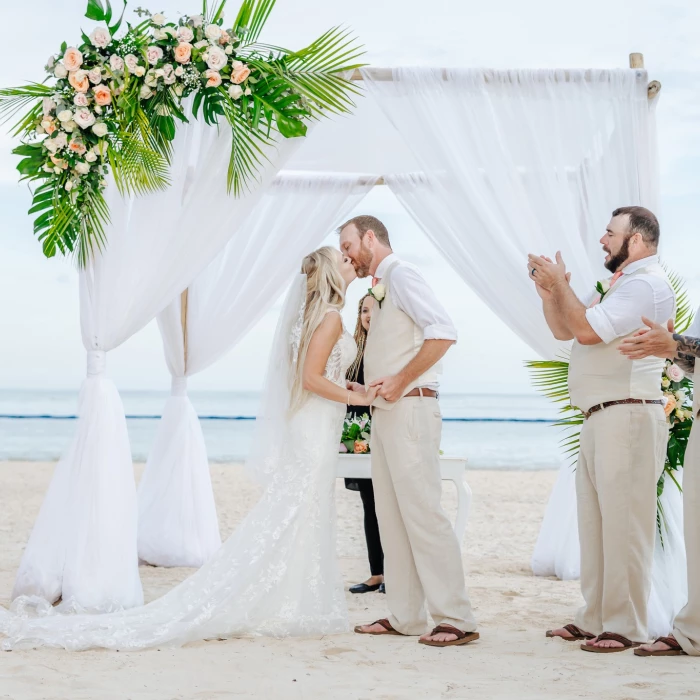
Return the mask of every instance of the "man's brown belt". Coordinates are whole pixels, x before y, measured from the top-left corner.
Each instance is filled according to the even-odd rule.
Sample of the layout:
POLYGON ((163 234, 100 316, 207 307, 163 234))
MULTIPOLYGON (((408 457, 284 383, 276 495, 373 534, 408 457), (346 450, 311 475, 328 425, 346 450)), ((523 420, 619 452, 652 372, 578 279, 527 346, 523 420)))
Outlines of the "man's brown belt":
POLYGON ((625 400, 610 401, 599 404, 592 407, 583 413, 585 419, 588 419, 593 414, 603 409, 616 405, 640 404, 653 405, 663 405, 663 400, 659 400, 625 399, 625 400))
POLYGON ((416 397, 420 396, 432 398, 438 398, 438 392, 434 390, 426 388, 416 388, 406 394, 403 398, 412 397, 416 397))

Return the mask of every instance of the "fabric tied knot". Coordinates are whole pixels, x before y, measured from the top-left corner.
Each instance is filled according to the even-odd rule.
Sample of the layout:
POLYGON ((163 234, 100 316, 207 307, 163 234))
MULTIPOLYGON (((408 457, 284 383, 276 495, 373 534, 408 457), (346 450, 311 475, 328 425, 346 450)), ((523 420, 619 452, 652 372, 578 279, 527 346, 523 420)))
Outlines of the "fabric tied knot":
POLYGON ((106 374, 106 352, 97 350, 91 350, 87 352, 87 376, 98 376, 106 374))
POLYGON ((187 377, 174 377, 174 375, 171 379, 171 396, 187 396, 187 377))

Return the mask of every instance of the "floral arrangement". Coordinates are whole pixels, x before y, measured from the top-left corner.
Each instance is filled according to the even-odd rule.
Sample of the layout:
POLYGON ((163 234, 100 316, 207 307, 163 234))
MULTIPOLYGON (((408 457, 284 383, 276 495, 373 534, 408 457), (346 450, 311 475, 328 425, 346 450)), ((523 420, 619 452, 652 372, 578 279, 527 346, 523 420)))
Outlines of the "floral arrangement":
POLYGON ((40 183, 34 190, 30 213, 38 215, 33 226, 47 257, 75 251, 83 265, 94 247, 102 247, 109 213, 103 194, 109 171, 121 193, 141 194, 166 188, 176 124, 201 113, 207 124, 216 125, 224 119, 232 130, 233 138, 228 177, 228 190, 240 195, 266 158, 262 147, 272 141, 274 131, 287 138, 306 135, 306 122, 329 112, 348 112, 352 106, 351 95, 358 90, 338 74, 356 68, 361 51, 345 29, 334 28, 298 53, 259 43, 259 36, 276 0, 244 0, 234 23, 224 26, 223 11, 227 0, 210 9, 204 0, 201 14, 180 16, 176 21, 140 8, 135 11, 141 21, 133 26, 123 21, 127 0, 117 20, 108 0, 88 0, 86 18, 102 23, 75 45, 64 44, 47 62, 45 82, 0 90, 0 116, 8 119, 28 107, 12 130, 23 142, 13 152, 22 157, 18 167, 22 179, 40 183), (191 106, 182 102, 193 95, 191 106))
POLYGON ((347 414, 344 422, 340 445, 339 452, 344 453, 361 454, 370 453, 370 448, 369 444, 371 429, 371 420, 368 414, 364 414, 358 417, 347 414))

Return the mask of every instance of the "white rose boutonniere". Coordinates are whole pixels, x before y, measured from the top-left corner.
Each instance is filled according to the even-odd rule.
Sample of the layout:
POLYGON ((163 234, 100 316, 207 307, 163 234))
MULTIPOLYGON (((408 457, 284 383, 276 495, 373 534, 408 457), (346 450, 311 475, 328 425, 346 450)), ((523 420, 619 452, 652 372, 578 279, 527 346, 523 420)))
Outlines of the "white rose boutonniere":
POLYGON ((386 288, 384 284, 379 283, 370 289, 369 288, 369 293, 378 303, 380 309, 384 299, 386 295, 386 288))
POLYGON ((595 287, 596 291, 600 294, 600 301, 602 301, 604 297, 610 289, 611 285, 609 279, 605 279, 597 282, 595 287))

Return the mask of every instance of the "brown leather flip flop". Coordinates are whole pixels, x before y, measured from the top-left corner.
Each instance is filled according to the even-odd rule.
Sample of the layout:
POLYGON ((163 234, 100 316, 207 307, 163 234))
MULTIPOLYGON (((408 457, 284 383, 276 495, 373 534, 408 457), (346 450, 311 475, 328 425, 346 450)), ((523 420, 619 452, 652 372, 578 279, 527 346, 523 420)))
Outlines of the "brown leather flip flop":
POLYGON ((671 648, 667 650, 661 650, 651 651, 640 648, 634 649, 634 654, 641 657, 662 656, 668 656, 687 655, 675 638, 662 636, 654 640, 653 643, 662 642, 671 648))
POLYGON ((381 619, 367 625, 359 625, 354 628, 354 632, 358 634, 364 634, 376 636, 392 635, 405 636, 393 628, 388 619, 381 619), (380 625, 387 631, 383 632, 368 632, 361 629, 363 627, 369 627, 376 624, 380 625))
POLYGON ((441 633, 452 634, 457 636, 456 640, 440 642, 420 639, 418 643, 430 646, 439 647, 443 647, 461 645, 467 644, 480 638, 479 632, 464 632, 450 625, 438 625, 433 629, 430 635, 431 636, 441 633))
POLYGON ((634 642, 623 636, 615 633, 605 632, 597 636, 597 641, 610 640, 616 641, 624 645, 621 647, 597 647, 593 645, 583 644, 581 645, 581 649, 588 652, 597 653, 611 653, 622 652, 632 648, 638 647, 642 644, 639 642, 634 642))
POLYGON ((566 637, 559 635, 554 635, 553 630, 549 630, 545 633, 547 638, 558 638, 568 642, 593 639, 595 635, 585 632, 573 624, 567 624, 562 629, 566 630, 572 636, 566 637))

